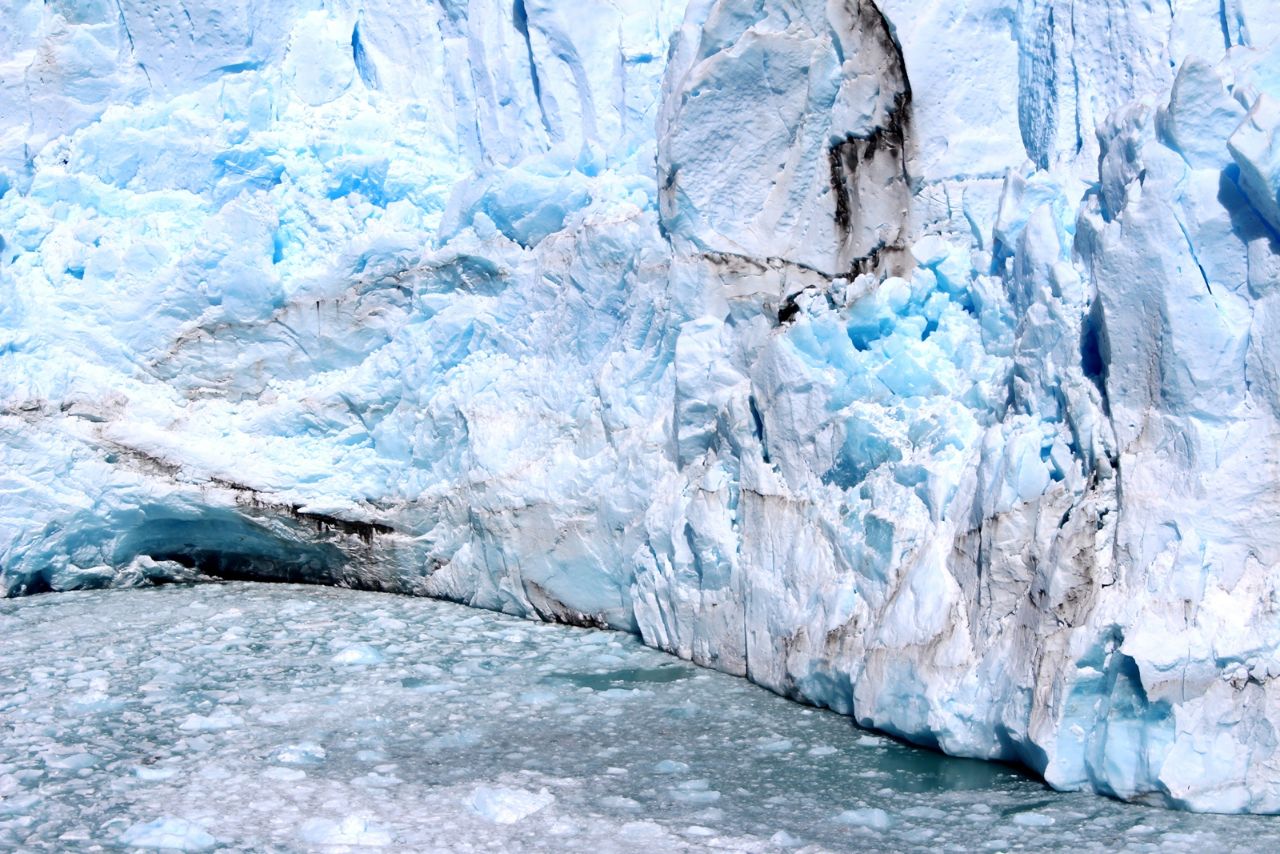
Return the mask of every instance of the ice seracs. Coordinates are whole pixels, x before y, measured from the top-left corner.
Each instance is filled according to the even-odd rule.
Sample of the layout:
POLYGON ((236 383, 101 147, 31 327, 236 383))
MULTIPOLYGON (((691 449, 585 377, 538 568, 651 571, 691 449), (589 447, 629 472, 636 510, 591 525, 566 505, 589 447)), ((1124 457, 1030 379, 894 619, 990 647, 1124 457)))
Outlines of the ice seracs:
POLYGON ((1164 5, 967 0, 938 8, 907 0, 716 2, 498 3, 190 6, 185 17, 123 0, 118 5, 18 2, 1 11, 0 188, 0 582, 8 594, 211 576, 323 582, 441 596, 511 613, 637 632, 649 643, 955 754, 1022 761, 1055 785, 1202 810, 1280 812, 1276 511, 1278 376, 1280 29, 1262 0, 1164 5))

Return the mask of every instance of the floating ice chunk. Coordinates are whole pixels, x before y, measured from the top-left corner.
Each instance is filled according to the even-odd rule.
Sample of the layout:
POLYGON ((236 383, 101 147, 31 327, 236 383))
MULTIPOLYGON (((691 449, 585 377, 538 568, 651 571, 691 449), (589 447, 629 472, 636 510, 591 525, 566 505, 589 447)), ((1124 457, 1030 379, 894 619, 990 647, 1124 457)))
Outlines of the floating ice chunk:
POLYGON ((272 761, 286 765, 317 765, 325 761, 326 755, 324 748, 317 744, 309 742, 301 742, 301 743, 286 745, 276 750, 272 757, 272 761))
POLYGON ((667 759, 659 762, 655 764, 654 769, 657 773, 666 774, 677 774, 689 771, 689 765, 683 762, 667 759))
POLYGON ((135 767, 135 773, 138 778, 145 781, 158 781, 168 779, 172 777, 177 773, 176 769, 167 767, 144 766, 135 767))
POLYGON ((510 824, 520 821, 550 805, 555 801, 555 797, 544 788, 537 792, 509 787, 492 787, 481 785, 474 790, 469 801, 469 806, 484 819, 497 824, 510 824))
POLYGON ((81 752, 76 753, 49 759, 46 763, 49 767, 64 770, 79 770, 96 766, 100 760, 92 754, 81 752))
POLYGON ((758 745, 757 749, 763 752, 784 752, 792 750, 794 746, 793 742, 787 739, 778 739, 758 745))
POLYGON ((579 824, 569 819, 561 818, 555 820, 547 830, 550 835, 557 836, 570 836, 578 834, 581 829, 579 824))
POLYGON ((202 851, 212 849, 217 840, 198 825, 184 819, 171 817, 163 817, 150 822, 135 824, 119 836, 119 840, 122 845, 139 848, 187 851, 202 851))
POLYGON ((854 826, 866 827, 877 830, 885 830, 892 824, 891 820, 887 812, 882 809, 870 807, 843 811, 835 818, 838 822, 854 826))
POLYGON ((358 644, 346 648, 334 655, 331 660, 335 663, 342 664, 369 665, 378 664, 383 661, 383 655, 376 649, 368 645, 358 644))
MULTIPOLYGON (((173 583, 191 583, 204 580, 198 570, 188 568, 177 562, 164 560, 157 561, 146 555, 139 555, 117 573, 114 583, 118 586, 144 586, 148 584, 173 583)), ((93 586, 83 581, 67 587, 93 586)))
POLYGON ((212 732, 228 730, 238 727, 244 723, 242 718, 224 709, 218 709, 208 716, 203 716, 196 714, 189 714, 178 729, 188 732, 212 732))
POLYGON ((688 780, 669 790, 670 795, 672 799, 682 803, 693 804, 709 804, 718 802, 722 796, 720 792, 710 788, 707 780, 698 779, 696 780, 688 780))
POLYGON ((779 848, 796 848, 803 844, 802 840, 785 831, 779 831, 770 836, 770 843, 779 848))
POLYGON ((384 828, 362 817, 349 816, 338 822, 324 818, 313 818, 306 821, 300 829, 300 837, 308 843, 322 845, 355 845, 371 847, 379 847, 389 845, 392 841, 391 834, 384 828))
POLYGON ((1047 827, 1052 825, 1056 822, 1053 817, 1037 812, 1030 811, 1018 813, 1014 816, 1012 820, 1014 824, 1027 827, 1047 827))

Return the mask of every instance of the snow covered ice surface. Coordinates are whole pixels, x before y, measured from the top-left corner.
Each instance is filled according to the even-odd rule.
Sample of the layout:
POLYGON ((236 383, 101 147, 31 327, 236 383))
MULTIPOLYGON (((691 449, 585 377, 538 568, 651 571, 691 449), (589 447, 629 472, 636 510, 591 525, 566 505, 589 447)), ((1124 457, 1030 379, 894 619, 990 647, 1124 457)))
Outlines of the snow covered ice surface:
POLYGON ((641 851, 976 851, 1067 849, 1085 851, 1261 851, 1280 847, 1280 828, 1266 818, 1195 816, 1075 794, 1061 794, 1001 766, 949 758, 855 730, 848 718, 792 703, 739 679, 696 667, 645 647, 631 636, 543 624, 431 600, 314 587, 228 583, 46 596, 0 603, 0 719, 0 847, 23 850, 156 849, 183 850, 641 851))
MULTIPOLYGON (((420 0, 6 0, 0 9, 0 581, 6 595, 188 580, 197 576, 317 581, 448 598, 515 615, 629 631, 648 644, 956 755, 1023 762, 1057 787, 1210 812, 1280 812, 1280 128, 1280 20, 1273 0, 420 0)), ((567 808, 555 785, 493 778, 458 796, 515 829, 567 808)), ((240 710, 208 707, 172 719, 184 739, 213 744, 252 723, 240 710)), ((129 839, 204 840, 190 815, 142 815, 129 839)), ((312 838, 381 839, 389 831, 325 812, 304 831, 312 838)), ((395 654, 373 643, 332 650, 326 667, 384 668, 395 654)), ((841 802, 842 827, 873 831, 903 810, 841 802)), ((673 789, 688 809, 725 810, 709 786, 673 789)), ((286 764, 264 779, 283 788, 306 768, 286 764)))

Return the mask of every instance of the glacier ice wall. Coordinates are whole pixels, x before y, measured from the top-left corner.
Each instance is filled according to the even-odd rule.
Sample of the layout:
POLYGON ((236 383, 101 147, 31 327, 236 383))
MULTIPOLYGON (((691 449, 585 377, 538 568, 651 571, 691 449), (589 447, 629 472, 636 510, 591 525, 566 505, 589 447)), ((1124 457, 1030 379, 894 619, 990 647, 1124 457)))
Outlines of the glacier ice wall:
POLYGON ((1280 25, 1266 0, 1196 0, 1167 4, 1057 0, 889 0, 392 2, 368 0, 156 4, 18 0, 0 9, 0 576, 7 595, 201 575, 319 581, 446 597, 515 614, 636 631, 649 643, 952 754, 1022 761, 1055 785, 1200 810, 1280 812, 1280 351, 1280 25))

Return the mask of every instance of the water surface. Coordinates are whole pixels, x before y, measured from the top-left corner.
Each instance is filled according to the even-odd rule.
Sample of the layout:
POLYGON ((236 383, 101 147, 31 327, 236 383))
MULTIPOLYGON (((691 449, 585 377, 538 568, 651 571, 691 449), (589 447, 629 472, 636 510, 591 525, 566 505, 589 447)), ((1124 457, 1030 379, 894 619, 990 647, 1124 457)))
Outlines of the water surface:
POLYGON ((1088 794, 1059 794, 1005 766, 947 758, 857 730, 847 718, 788 702, 740 679, 699 669, 652 650, 623 635, 533 623, 437 601, 315 587, 230 583, 142 590, 65 593, 0 603, 0 848, 65 851, 167 846, 193 850, 634 851, 1012 851, 1057 848, 1090 851, 1280 851, 1280 821, 1265 817, 1198 816, 1122 804, 1088 794))

